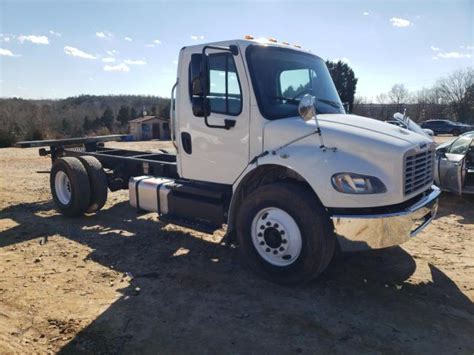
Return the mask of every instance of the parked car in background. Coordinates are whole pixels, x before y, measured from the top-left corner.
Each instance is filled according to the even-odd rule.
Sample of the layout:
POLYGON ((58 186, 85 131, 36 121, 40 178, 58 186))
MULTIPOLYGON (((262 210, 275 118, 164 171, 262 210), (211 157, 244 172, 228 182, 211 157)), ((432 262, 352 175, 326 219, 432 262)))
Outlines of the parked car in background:
POLYGON ((466 194, 474 194, 474 131, 470 131, 448 142, 443 143, 436 148, 436 156, 434 174, 435 184, 445 191, 449 191, 459 195, 466 194))
POLYGON ((421 123, 421 127, 425 129, 431 129, 434 133, 434 135, 445 134, 451 134, 455 136, 459 136, 460 134, 465 133, 474 129, 474 127, 470 125, 458 122, 454 122, 449 120, 429 120, 421 123))
MULTIPOLYGON (((408 129, 406 125, 404 123, 394 119, 395 120, 386 120, 385 122, 390 124, 398 126, 403 128, 408 129)), ((423 131, 431 137, 435 136, 434 135, 434 132, 430 129, 423 129, 423 131)))

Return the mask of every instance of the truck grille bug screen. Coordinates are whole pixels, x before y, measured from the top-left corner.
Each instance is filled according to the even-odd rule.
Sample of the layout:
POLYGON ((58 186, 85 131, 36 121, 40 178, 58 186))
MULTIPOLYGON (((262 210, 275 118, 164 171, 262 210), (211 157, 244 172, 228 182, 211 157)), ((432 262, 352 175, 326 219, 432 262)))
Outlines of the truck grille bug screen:
POLYGON ((410 154, 405 157, 405 171, 404 190, 405 196, 415 192, 424 187, 431 184, 433 179, 434 157, 434 150, 428 150, 421 153, 410 154))

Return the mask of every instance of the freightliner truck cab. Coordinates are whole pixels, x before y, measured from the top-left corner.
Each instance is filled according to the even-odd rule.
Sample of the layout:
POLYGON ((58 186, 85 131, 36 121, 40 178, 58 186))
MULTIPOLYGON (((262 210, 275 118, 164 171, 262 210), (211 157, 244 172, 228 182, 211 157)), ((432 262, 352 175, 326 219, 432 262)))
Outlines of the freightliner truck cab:
POLYGON ((254 270, 276 282, 291 283, 306 281, 315 278, 327 267, 337 248, 348 251, 390 247, 405 242, 422 230, 435 217, 439 191, 433 184, 434 143, 420 131, 416 132, 376 120, 346 113, 338 95, 324 61, 319 57, 298 47, 272 40, 261 41, 250 38, 184 47, 180 50, 177 80, 172 92, 171 125, 176 154, 156 154, 146 159, 138 153, 110 152, 91 143, 80 153, 64 146, 51 148, 54 162, 51 177, 52 194, 58 207, 65 214, 89 213, 100 183, 91 178, 91 160, 108 169, 105 189, 129 188, 131 205, 139 209, 158 212, 164 221, 168 218, 175 223, 209 223, 218 228, 226 224, 228 241, 238 245, 246 263, 254 270), (78 180, 67 166, 67 159, 80 159, 89 175, 90 199, 72 212, 67 207, 75 197, 74 182, 78 180), (71 186, 68 198, 66 179, 71 186))

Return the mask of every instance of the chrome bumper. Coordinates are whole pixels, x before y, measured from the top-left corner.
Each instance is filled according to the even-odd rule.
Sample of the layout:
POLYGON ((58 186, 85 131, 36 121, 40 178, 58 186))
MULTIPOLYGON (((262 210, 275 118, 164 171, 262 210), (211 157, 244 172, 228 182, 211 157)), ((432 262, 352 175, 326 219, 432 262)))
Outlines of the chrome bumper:
POLYGON ((336 233, 340 246, 343 251, 355 251, 384 248, 399 245, 407 241, 427 226, 435 216, 438 208, 438 197, 441 193, 440 189, 433 185, 429 193, 416 203, 402 211, 393 213, 383 214, 361 215, 333 215, 332 218, 336 233))

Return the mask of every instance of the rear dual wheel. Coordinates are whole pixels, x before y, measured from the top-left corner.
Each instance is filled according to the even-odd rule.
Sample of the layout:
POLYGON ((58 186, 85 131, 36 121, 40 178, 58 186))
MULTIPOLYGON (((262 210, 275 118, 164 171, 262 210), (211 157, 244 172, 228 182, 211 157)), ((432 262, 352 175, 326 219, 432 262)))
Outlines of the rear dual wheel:
POLYGON ((107 181, 106 176, 99 161, 95 158, 90 156, 76 157, 67 157, 56 159, 52 167, 50 177, 50 183, 53 199, 58 209, 63 215, 70 216, 79 216, 85 213, 89 213, 96 212, 104 206, 107 198, 107 181))

